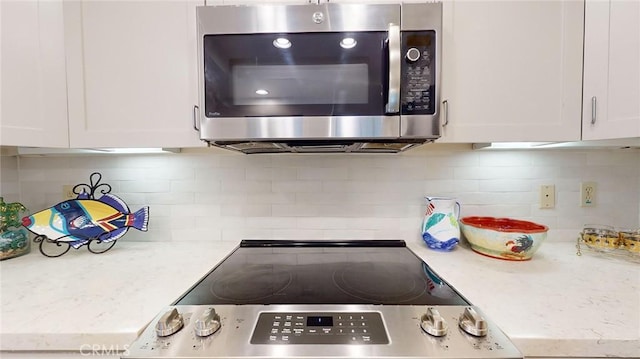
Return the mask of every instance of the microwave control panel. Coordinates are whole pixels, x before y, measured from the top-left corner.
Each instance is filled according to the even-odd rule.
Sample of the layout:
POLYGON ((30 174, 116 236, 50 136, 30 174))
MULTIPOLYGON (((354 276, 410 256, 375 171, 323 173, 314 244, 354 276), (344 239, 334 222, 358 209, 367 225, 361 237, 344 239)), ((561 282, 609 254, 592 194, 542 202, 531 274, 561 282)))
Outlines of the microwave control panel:
POLYGON ((403 31, 401 34, 401 49, 404 59, 401 66, 402 79, 401 82, 401 113, 404 115, 434 115, 436 106, 435 99, 436 71, 436 35, 435 31, 403 31))

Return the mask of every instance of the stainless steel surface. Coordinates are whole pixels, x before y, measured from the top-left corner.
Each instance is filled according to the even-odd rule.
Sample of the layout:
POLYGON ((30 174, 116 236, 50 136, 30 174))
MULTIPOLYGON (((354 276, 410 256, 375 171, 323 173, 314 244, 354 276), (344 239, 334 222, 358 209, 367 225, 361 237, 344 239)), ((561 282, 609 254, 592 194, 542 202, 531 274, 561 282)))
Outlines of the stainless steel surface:
MULTIPOLYGON (((486 323, 487 333, 485 337, 478 337, 470 335, 455 327, 442 337, 434 337, 424 332, 420 327, 421 318, 427 308, 422 306, 336 305, 219 305, 214 308, 220 314, 222 329, 210 336, 202 338, 193 335, 194 318, 200 317, 211 306, 181 306, 169 308, 177 308, 185 319, 185 329, 171 336, 163 338, 157 336, 152 328, 159 318, 155 318, 152 323, 130 347, 126 358, 310 358, 440 358, 514 358, 522 358, 522 355, 496 326, 491 323, 486 323), (249 344, 261 313, 285 313, 287 312, 301 313, 346 312, 351 313, 366 312, 380 313, 389 339, 389 344, 333 344, 325 345, 303 344, 249 344)), ((435 308, 446 321, 454 323, 467 307, 459 306, 439 306, 435 308)), ((274 333, 280 340, 283 333, 274 333)))
POLYGON ((401 62, 400 47, 400 26, 390 23, 388 31, 389 64, 388 97, 385 112, 389 114, 394 114, 399 112, 400 101, 401 69, 400 60, 401 62))
POLYGON ((448 115, 449 114, 448 109, 448 100, 444 100, 443 102, 442 100, 443 108, 442 106, 443 112, 444 121, 442 125, 444 127, 448 125, 449 124, 449 120, 448 115))
POLYGON ((353 312, 340 311, 336 312, 294 312, 290 311, 284 312, 275 312, 261 313, 250 340, 250 344, 263 344, 272 345, 283 344, 296 345, 303 344, 326 345, 345 344, 349 345, 354 344, 369 345, 388 344, 389 340, 380 312, 367 312, 363 311, 353 312))
POLYGON ((196 131, 200 131, 199 124, 198 126, 199 116, 199 106, 195 105, 194 105, 192 114, 193 118, 193 127, 196 131))
POLYGON ((441 337, 447 334, 448 325, 444 319, 443 319, 438 310, 432 307, 428 307, 426 313, 422 316, 421 321, 421 328, 427 333, 433 336, 437 337, 441 337))
POLYGON ((154 333, 159 337, 164 337, 169 336, 179 331, 183 327, 184 323, 182 315, 174 308, 169 308, 156 322, 154 333))
POLYGON ((202 34, 242 34, 265 33, 340 32, 363 31, 386 31, 390 23, 400 24, 400 13, 398 4, 338 4, 325 3, 318 5, 297 4, 285 5, 221 6, 203 6, 197 7, 197 17, 199 40, 199 48, 202 48, 202 34), (323 13, 324 20, 318 23, 314 19, 314 13, 323 13))
POLYGON ((249 117, 240 119, 236 118, 203 118, 201 124, 201 139, 214 138, 218 141, 224 141, 245 140, 250 141, 270 139, 274 141, 283 140, 349 139, 375 138, 380 139, 397 139, 400 120, 400 116, 351 116, 329 117, 306 117, 280 117, 276 118, 264 117, 249 117))
POLYGON ((408 61, 413 62, 417 61, 420 57, 420 51, 416 48, 410 48, 407 52, 405 56, 408 61))
POLYGON ((593 96, 591 100, 591 123, 592 125, 596 123, 597 117, 597 100, 596 96, 593 96))
POLYGON ((319 116, 273 117, 222 117, 208 118, 204 110, 197 109, 201 139, 219 147, 228 148, 248 153, 309 152, 399 152, 436 139, 440 136, 439 109, 437 104, 434 115, 401 115, 400 92, 402 77, 400 67, 402 56, 400 48, 400 32, 412 30, 434 30, 436 34, 435 83, 435 104, 440 103, 439 87, 440 83, 442 10, 442 3, 404 4, 322 4, 229 6, 206 6, 197 8, 199 87, 200 106, 204 106, 205 99, 203 35, 229 34, 389 31, 389 83, 388 104, 379 110, 395 114, 390 116, 319 116), (303 141, 314 140, 317 144, 301 146, 292 144, 289 140, 303 141), (337 143, 342 140, 354 140, 353 144, 348 145, 337 143), (332 142, 321 147, 319 142, 332 142))
POLYGON ((485 319, 481 315, 477 313, 475 309, 471 307, 466 307, 460 317, 459 321, 459 325, 462 330, 467 333, 474 336, 479 337, 485 337, 488 333, 488 325, 485 319))
POLYGON ((211 335, 216 332, 221 328, 220 320, 220 316, 216 313, 215 308, 210 308, 206 310, 201 316, 195 320, 194 327, 195 335, 199 337, 205 337, 211 335))

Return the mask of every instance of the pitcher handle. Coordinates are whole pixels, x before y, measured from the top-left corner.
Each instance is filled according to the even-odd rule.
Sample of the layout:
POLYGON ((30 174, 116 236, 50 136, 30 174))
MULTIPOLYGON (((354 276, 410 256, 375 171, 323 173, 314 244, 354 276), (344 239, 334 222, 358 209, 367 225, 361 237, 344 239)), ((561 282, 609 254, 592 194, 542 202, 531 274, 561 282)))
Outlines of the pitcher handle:
POLYGON ((456 201, 455 204, 456 202, 456 207, 457 211, 456 215, 456 219, 459 219, 460 218, 460 214, 461 208, 460 203, 456 201))

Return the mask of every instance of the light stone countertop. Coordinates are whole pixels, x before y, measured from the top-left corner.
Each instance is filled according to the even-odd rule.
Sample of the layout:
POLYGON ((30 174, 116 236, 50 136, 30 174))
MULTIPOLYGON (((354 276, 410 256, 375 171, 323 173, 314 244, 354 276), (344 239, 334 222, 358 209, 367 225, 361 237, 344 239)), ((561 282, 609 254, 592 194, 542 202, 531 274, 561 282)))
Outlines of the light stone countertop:
MULTIPOLYGON (((106 254, 94 255, 82 248, 55 259, 44 258, 35 247, 29 255, 0 262, 0 350, 57 351, 78 351, 90 345, 124 349, 160 310, 175 300, 239 244, 235 242, 121 242, 106 254)), ((473 304, 481 308, 515 343, 526 356, 623 357, 640 357, 640 265, 617 258, 606 258, 587 252, 581 257, 576 256, 574 242, 546 242, 530 262, 513 262, 494 259, 475 254, 463 244, 448 254, 427 249, 420 240, 408 242, 409 247, 473 304)))

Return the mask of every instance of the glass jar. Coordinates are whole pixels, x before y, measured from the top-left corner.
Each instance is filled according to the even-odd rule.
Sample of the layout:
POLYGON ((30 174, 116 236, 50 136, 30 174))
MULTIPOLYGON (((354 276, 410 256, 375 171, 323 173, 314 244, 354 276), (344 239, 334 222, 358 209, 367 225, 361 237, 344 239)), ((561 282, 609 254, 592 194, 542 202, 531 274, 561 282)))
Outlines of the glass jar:
POLYGON ((634 254, 640 255, 640 230, 623 229, 619 231, 620 245, 627 251, 634 254))
POLYGON ((611 226, 605 225, 596 225, 588 224, 585 225, 581 234, 582 239, 587 246, 598 249, 607 251, 608 250, 613 250, 619 248, 620 244, 620 240, 618 232, 611 226))
POLYGON ((30 251, 30 247, 29 232, 26 228, 22 227, 21 218, 29 214, 26 208, 21 203, 5 203, 3 198, 0 196, 0 260, 3 260, 23 255, 30 251))

